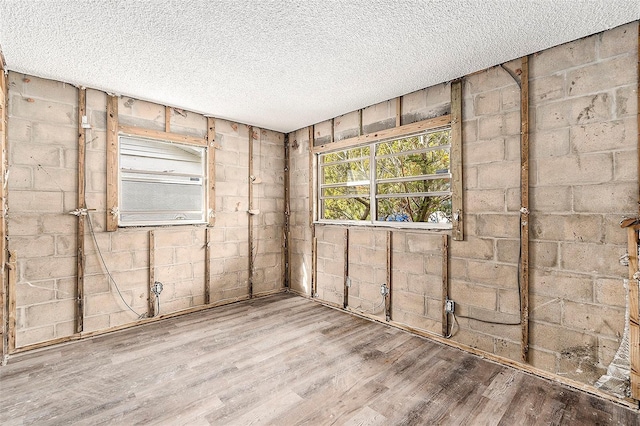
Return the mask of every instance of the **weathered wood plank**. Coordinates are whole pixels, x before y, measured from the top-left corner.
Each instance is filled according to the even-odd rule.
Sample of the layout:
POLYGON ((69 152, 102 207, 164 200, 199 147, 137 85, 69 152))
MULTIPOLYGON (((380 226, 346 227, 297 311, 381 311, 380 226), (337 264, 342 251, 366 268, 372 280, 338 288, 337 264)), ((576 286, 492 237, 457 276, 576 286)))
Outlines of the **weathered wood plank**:
POLYGON ((628 246, 627 250, 629 257, 629 264, 628 268, 629 278, 629 287, 628 291, 629 303, 629 321, 630 343, 631 388, 632 397, 636 399, 640 399, 640 325, 639 300, 640 296, 639 291, 639 281, 635 277, 638 271, 639 264, 638 253, 638 231, 630 227, 627 228, 628 246))
POLYGON ((208 175, 207 174, 208 184, 207 190, 208 208, 207 217, 209 226, 214 226, 216 217, 216 190, 215 192, 216 184, 216 142, 215 119, 212 117, 207 117, 207 153, 208 175))
POLYGON ((320 153, 335 150, 344 149, 349 147, 384 139, 396 137, 427 130, 448 126, 451 122, 452 118, 451 114, 442 116, 401 126, 362 135, 329 144, 320 145, 315 148, 311 142, 310 147, 314 153, 320 153))
POLYGON ((206 147, 208 141, 204 138, 200 138, 161 131, 131 126, 119 125, 117 130, 122 133, 134 136, 156 139, 179 143, 188 144, 206 147))
POLYGON ((458 80, 451 84, 451 136, 450 167, 452 175, 452 239, 455 241, 464 241, 464 222, 463 189, 462 140, 462 81, 458 80))
POLYGON ((158 314, 155 308, 156 304, 155 299, 155 295, 151 290, 155 283, 155 230, 150 230, 148 236, 149 240, 148 244, 149 246, 149 273, 148 296, 148 317, 153 317, 158 314))
POLYGON ((77 199, 78 217, 76 237, 77 250, 76 275, 76 282, 75 333, 82 333, 84 326, 84 289, 85 267, 85 223, 86 199, 85 194, 86 180, 85 176, 86 150, 86 132, 83 126, 84 121, 87 119, 86 108, 86 89, 80 88, 78 91, 78 114, 77 118, 78 140, 78 163, 77 186, 77 199))
POLYGON ((442 239, 442 251, 441 249, 442 257, 442 302, 441 300, 442 308, 442 335, 443 337, 447 336, 449 332, 448 325, 448 315, 445 309, 445 304, 449 297, 449 275, 448 271, 449 267, 449 249, 448 236, 443 234, 442 239))
POLYGON ((530 215, 529 210, 529 73, 528 56, 522 57, 521 70, 521 100, 520 104, 521 126, 521 175, 520 179, 521 183, 521 209, 520 224, 521 228, 520 241, 520 258, 519 271, 520 293, 521 351, 521 359, 524 363, 528 361, 529 344, 529 219, 530 215))
POLYGON ((106 226, 106 231, 116 231, 118 227, 118 197, 119 187, 118 178, 119 174, 118 165, 119 164, 118 157, 118 130, 119 126, 118 117, 118 97, 109 95, 107 98, 107 128, 106 141, 107 145, 106 156, 107 189, 106 194, 107 201, 106 226))

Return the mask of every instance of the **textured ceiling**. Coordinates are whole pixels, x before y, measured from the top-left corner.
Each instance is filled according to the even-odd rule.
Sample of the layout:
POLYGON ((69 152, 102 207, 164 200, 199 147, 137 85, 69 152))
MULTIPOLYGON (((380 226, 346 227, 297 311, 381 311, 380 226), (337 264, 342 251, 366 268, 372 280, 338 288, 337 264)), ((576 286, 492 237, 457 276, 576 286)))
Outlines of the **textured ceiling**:
POLYGON ((8 0, 0 1, 0 42, 8 69, 152 101, 275 130, 290 131, 391 98, 632 21, 640 19, 639 0, 421 0, 255 0, 251 1, 161 0, 60 0, 56 1, 8 0))

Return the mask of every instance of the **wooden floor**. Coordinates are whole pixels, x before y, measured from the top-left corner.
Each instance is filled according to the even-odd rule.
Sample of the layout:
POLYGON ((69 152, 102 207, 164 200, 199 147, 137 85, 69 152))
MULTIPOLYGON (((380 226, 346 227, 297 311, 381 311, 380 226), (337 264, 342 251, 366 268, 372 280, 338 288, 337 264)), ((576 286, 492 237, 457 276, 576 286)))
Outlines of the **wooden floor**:
POLYGON ((118 424, 182 424, 371 425, 414 424, 525 425, 529 424, 614 425, 639 425, 638 412, 515 370, 381 324, 371 322, 292 295, 283 294, 222 307, 10 358, 8 365, 0 368, 0 425, 37 424, 118 424))

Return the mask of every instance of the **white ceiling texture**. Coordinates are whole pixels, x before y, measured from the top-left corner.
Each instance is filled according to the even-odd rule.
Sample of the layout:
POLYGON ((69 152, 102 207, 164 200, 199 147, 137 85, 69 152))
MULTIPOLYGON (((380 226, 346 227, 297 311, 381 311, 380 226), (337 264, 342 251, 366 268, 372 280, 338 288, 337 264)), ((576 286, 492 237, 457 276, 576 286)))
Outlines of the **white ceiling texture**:
POLYGON ((9 70, 20 72, 143 99, 274 130, 286 132, 495 65, 566 42, 640 19, 640 0, 219 0, 3 0, 0 4, 0 44, 9 70))

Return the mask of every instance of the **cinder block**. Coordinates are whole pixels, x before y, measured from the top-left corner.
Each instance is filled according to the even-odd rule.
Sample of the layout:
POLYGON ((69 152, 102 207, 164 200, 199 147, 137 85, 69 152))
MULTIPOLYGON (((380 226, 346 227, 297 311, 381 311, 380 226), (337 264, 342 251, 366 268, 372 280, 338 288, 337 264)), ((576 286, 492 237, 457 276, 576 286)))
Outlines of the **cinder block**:
POLYGON ((457 258, 478 259, 483 259, 487 260, 492 259, 494 254, 493 245, 493 240, 480 238, 469 236, 470 237, 465 236, 465 241, 450 241, 450 255, 457 258))
POLYGON ((477 166, 478 174, 478 186, 481 188, 493 189, 494 188, 511 188, 520 186, 520 167, 519 162, 505 162, 483 164, 477 166))
POLYGON ((542 51, 533 56, 530 62, 530 77, 535 78, 555 73, 555 72, 578 66, 582 64, 593 62, 596 60, 596 36, 591 36, 542 51))
POLYGON ((61 167, 63 163, 62 149, 58 146, 53 146, 36 144, 20 143, 18 144, 12 145, 10 154, 11 158, 11 165, 23 165, 33 167, 47 167, 47 169, 61 167))
POLYGON ((530 243, 530 263, 536 267, 541 268, 550 268, 558 266, 558 244, 555 242, 545 242, 535 241, 530 243))
POLYGON ((26 307, 26 322, 27 328, 41 327, 64 321, 73 320, 75 313, 75 304, 73 300, 58 300, 58 301, 34 305, 26 307))
POLYGON ((64 148, 77 150, 78 138, 77 128, 74 126, 66 126, 55 124, 39 122, 34 122, 32 125, 33 141, 38 144, 47 145, 59 145, 64 148))
POLYGON ((478 216, 476 220, 476 235, 483 237, 510 238, 515 238, 519 236, 520 230, 520 221, 519 216, 512 214, 508 215, 504 214, 484 214, 478 216))
POLYGON ((579 153, 618 150, 635 149, 634 142, 637 143, 635 135, 637 126, 633 119, 622 120, 590 124, 571 128, 571 145, 573 150, 579 153))
POLYGON ((470 260, 468 263, 468 274, 470 282, 477 282, 492 286, 504 288, 514 288, 517 286, 518 278, 518 269, 517 265, 500 264, 491 262, 470 260))
POLYGON ((500 111, 501 103, 501 90, 493 90, 477 94, 474 98, 474 108, 476 116, 487 115, 498 113, 500 111))
POLYGON ((504 87, 513 84, 513 80, 511 76, 500 67, 492 67, 483 72, 469 76, 465 80, 465 86, 469 88, 469 93, 474 94, 504 87))
POLYGON ((565 301, 564 308, 563 325, 572 328, 591 333, 613 337, 617 337, 621 336, 624 328, 624 309, 592 304, 577 303, 570 301, 565 301))
POLYGON ((75 275, 75 271, 76 261, 75 257, 40 257, 27 260, 22 260, 18 258, 19 265, 24 261, 24 276, 20 276, 21 280, 34 281, 44 280, 54 278, 70 277, 75 275))
POLYGON ((580 348, 589 347, 594 347, 596 343, 595 337, 589 334, 579 332, 567 329, 561 326, 532 322, 530 325, 530 344, 538 349, 544 349, 555 352, 562 353, 564 357, 569 355, 580 348))
POLYGON ((565 96, 565 75, 560 73, 539 78, 533 79, 530 82, 530 100, 537 105, 559 99, 565 96))
POLYGON ((11 96, 11 102, 9 112, 9 116, 14 116, 31 120, 33 122, 45 122, 66 125, 74 125, 76 118, 74 111, 74 106, 72 105, 47 100, 24 97, 20 94, 11 96))
POLYGON ((573 187, 574 203, 574 209, 576 212, 599 213, 617 213, 622 215, 626 214, 631 215, 636 208, 637 202, 637 184, 625 181, 608 184, 577 186, 573 187))
POLYGON ((77 255, 77 248, 76 237, 71 235, 55 235, 55 254, 58 256, 72 256, 77 255))
MULTIPOLYGON (((102 253, 104 260, 110 272, 117 271, 127 271, 131 269, 132 265, 132 252, 108 252, 103 250, 102 253)), ((102 273, 106 273, 100 257, 96 255, 86 255, 85 270, 87 274, 102 273)))
POLYGON ((497 306, 497 289, 492 287, 483 286, 476 283, 470 283, 451 279, 449 293, 449 297, 464 309, 467 309, 471 306, 479 307, 490 310, 495 310, 497 306))
POLYGON ((38 191, 54 191, 77 192, 78 184, 77 171, 72 169, 47 168, 35 167, 33 172, 34 178, 34 188, 38 191))
POLYGON ((33 258, 53 256, 55 252, 55 244, 54 237, 49 235, 34 235, 36 236, 20 237, 9 237, 9 244, 11 250, 15 250, 20 258, 33 258))
POLYGON ((55 337, 54 326, 52 325, 47 325, 43 327, 39 327, 31 329, 23 330, 18 330, 16 334, 16 346, 19 347, 27 346, 33 344, 42 342, 53 339, 55 337))
POLYGON ((489 115, 478 119, 478 135, 480 139, 487 140, 496 138, 506 134, 506 129, 503 115, 489 115))
POLYGON ((438 235, 426 234, 422 233, 406 232, 406 238, 407 250, 411 253, 418 253, 435 252, 440 254, 442 249, 442 237, 438 235))
POLYGON ((598 215, 562 215, 538 213, 531 216, 531 224, 530 228, 533 239, 551 241, 569 241, 592 242, 601 242, 603 238, 603 224, 602 217, 598 215))
POLYGON ((536 159, 542 159, 548 157, 554 157, 563 156, 569 153, 570 149, 570 130, 566 128, 552 130, 535 132, 530 135, 530 157, 536 159))
POLYGON ((534 187, 530 188, 530 203, 531 211, 560 212, 564 212, 571 211, 572 189, 570 186, 547 186, 543 187, 534 187))
POLYGON ((97 275, 85 274, 84 287, 85 295, 95 294, 108 292, 110 285, 108 277, 101 274, 97 275))
POLYGON ((624 87, 618 88, 615 93, 616 117, 618 118, 629 117, 633 118, 636 113, 638 106, 636 92, 637 88, 633 85, 629 85, 624 87))
POLYGON ((106 314, 96 315, 97 316, 85 317, 83 320, 83 327, 84 331, 88 332, 102 330, 109 328, 109 315, 106 314))
POLYGON ((465 144, 464 151, 466 165, 471 165, 494 162, 499 162, 505 160, 505 143, 504 138, 499 137, 491 140, 485 140, 474 143, 465 144))
POLYGON ((538 181, 540 185, 576 184, 603 183, 611 181, 613 176, 613 156, 609 153, 594 154, 563 157, 552 157, 537 162, 537 167, 538 181))
POLYGON ((574 99, 570 104, 569 120, 570 124, 585 124, 609 120, 613 119, 613 97, 607 93, 601 93, 593 95, 587 96, 574 99))
POLYGON ((576 302, 593 302, 593 280, 591 276, 584 273, 578 273, 547 271, 535 268, 530 269, 530 292, 535 295, 561 299, 567 299, 576 302))
POLYGON ((520 91, 517 85, 513 85, 502 89, 501 92, 501 111, 507 111, 520 108, 520 91))
POLYGON ((408 273, 419 274, 425 273, 424 258, 421 253, 406 253, 400 256, 394 256, 393 261, 393 265, 394 269, 398 269, 404 271, 408 273))
POLYGON ((53 100, 74 106, 77 106, 78 96, 78 89, 72 85, 62 82, 31 76, 22 79, 22 89, 21 93, 26 97, 30 97, 53 100))
POLYGON ((362 118, 363 126, 369 126, 374 123, 383 122, 393 118, 395 124, 396 98, 386 101, 364 108, 362 114, 362 118))
POLYGON ((25 307, 50 301, 55 299, 56 290, 54 286, 56 282, 53 280, 49 280, 45 281, 40 281, 35 283, 23 282, 16 283, 16 305, 19 307, 25 307))
POLYGON ((535 108, 535 128, 541 130, 555 129, 568 126, 570 123, 570 118, 571 108, 573 100, 562 100, 560 101, 543 104, 535 108))
POLYGON ((15 117, 11 117, 11 124, 7 130, 7 136, 9 143, 13 146, 18 142, 27 142, 31 141, 32 128, 33 126, 32 122, 27 119, 20 119, 15 117))
POLYGON ((598 50, 600 59, 627 53, 632 54, 638 50, 637 38, 638 32, 638 22, 632 22, 627 24, 605 31, 598 35, 598 50))
POLYGON ((177 113, 175 109, 171 107, 170 118, 170 124, 172 132, 199 137, 205 138, 207 133, 207 119, 203 115, 183 110, 180 110, 181 113, 177 113))
POLYGON ((474 330, 469 330, 468 327, 458 329, 455 334, 452 338, 454 341, 459 342, 468 346, 472 348, 478 349, 484 351, 488 353, 493 353, 494 349, 494 341, 493 337, 487 335, 481 334, 474 330))
POLYGON ((637 181, 638 177, 637 160, 634 155, 636 151, 620 151, 614 153, 614 181, 637 181))
POLYGON ((624 247, 599 244, 563 243, 561 245, 562 266, 565 270, 587 272, 598 274, 618 276, 624 276, 626 270, 624 266, 620 265, 619 258, 625 251, 624 247))
POLYGON ((463 192, 464 202, 467 212, 505 212, 505 197, 504 190, 488 190, 467 190, 463 192))
POLYGON ((152 129, 164 130, 165 126, 164 120, 165 116, 165 107, 157 104, 128 97, 118 97, 118 104, 119 124, 126 125, 145 127, 152 129))
POLYGON ((394 291, 393 296, 393 305, 394 313, 401 311, 411 313, 418 315, 426 315, 425 303, 425 299, 423 295, 401 291, 394 291))
POLYGON ((634 72, 632 71, 637 61, 636 55, 625 55, 584 66, 567 73, 567 80, 568 94, 572 96, 590 94, 606 91, 616 87, 631 84, 636 77, 634 72))
MULTIPOLYGON (((478 120, 475 119, 471 120, 467 120, 465 115, 465 119, 463 122, 462 130, 463 136, 463 140, 465 144, 475 142, 478 137, 478 120)), ((463 153, 464 156, 464 150, 463 153)))
POLYGON ((496 338, 494 343, 495 347, 495 354, 500 356, 514 360, 521 360, 521 344, 518 342, 500 338, 496 338))

